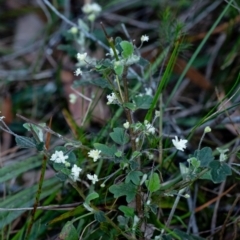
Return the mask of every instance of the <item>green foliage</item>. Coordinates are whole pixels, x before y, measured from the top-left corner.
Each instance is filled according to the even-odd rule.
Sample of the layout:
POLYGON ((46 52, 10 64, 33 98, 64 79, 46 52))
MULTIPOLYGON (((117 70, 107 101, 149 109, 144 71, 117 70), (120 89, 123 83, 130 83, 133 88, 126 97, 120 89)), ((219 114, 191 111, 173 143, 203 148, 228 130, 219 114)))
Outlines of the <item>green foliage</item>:
POLYGON ((95 220, 99 222, 100 223, 107 221, 106 220, 106 219, 105 215, 103 211, 98 211, 94 213, 94 216, 95 220))
POLYGON ((199 160, 201 164, 199 165, 202 167, 206 167, 208 166, 210 162, 214 160, 213 154, 211 148, 207 147, 205 147, 200 150, 196 150, 194 153, 194 157, 198 159, 199 160))
POLYGON ((149 179, 150 180, 146 180, 146 185, 148 189, 151 193, 158 191, 160 188, 160 182, 159 175, 156 173, 152 173, 154 174, 150 174, 149 179))
POLYGON ((120 44, 121 48, 123 49, 122 54, 123 58, 127 59, 128 58, 133 54, 134 48, 132 44, 133 43, 131 43, 127 41, 122 41, 120 44))
POLYGON ((86 198, 85 201, 89 206, 91 200, 93 200, 99 197, 99 194, 95 192, 90 193, 86 198))
POLYGON ((76 229, 72 223, 71 221, 68 221, 64 226, 62 229, 61 234, 60 232, 59 237, 60 239, 69 240, 75 240, 79 239, 77 230, 76 229))
MULTIPOLYGON (((134 240, 146 238, 155 239, 186 239, 199 240, 203 238, 172 228, 173 225, 182 229, 186 228, 186 222, 192 220, 184 198, 193 197, 192 185, 199 179, 206 179, 210 186, 226 181, 232 174, 232 169, 238 174, 239 172, 226 162, 229 156, 225 153, 232 147, 232 142, 224 146, 225 150, 217 149, 220 153, 219 161, 215 160, 213 149, 217 146, 204 137, 212 130, 203 133, 197 150, 193 149, 195 145, 195 129, 207 121, 227 112, 239 105, 236 104, 224 110, 210 111, 203 118, 200 111, 182 118, 175 117, 177 110, 188 109, 188 103, 192 104, 187 93, 178 104, 179 97, 178 90, 181 83, 190 67, 200 65, 197 56, 201 51, 208 38, 229 8, 233 0, 227 3, 183 70, 181 76, 176 78, 172 73, 178 63, 179 55, 190 43, 184 44, 183 25, 174 20, 174 8, 161 9, 161 33, 157 45, 152 45, 152 50, 156 48, 157 56, 155 61, 147 48, 143 52, 148 60, 141 56, 141 47, 148 40, 148 36, 125 40, 119 37, 111 38, 116 34, 101 26, 112 51, 101 59, 96 60, 95 48, 105 46, 94 27, 94 19, 99 14, 92 10, 82 11, 91 27, 79 19, 75 27, 64 33, 67 42, 57 47, 68 53, 76 65, 80 73, 79 80, 74 81, 74 91, 81 91, 81 87, 92 85, 110 91, 109 102, 105 105, 115 104, 110 108, 112 115, 100 131, 92 132, 91 115, 97 117, 94 108, 95 101, 93 91, 82 99, 90 101, 88 107, 82 126, 65 111, 64 116, 77 139, 72 140, 52 130, 44 124, 25 123, 23 127, 32 133, 31 138, 14 134, 18 148, 34 148, 42 154, 41 158, 27 158, 22 162, 18 162, 0 169, 0 183, 6 184, 8 195, 0 201, 0 208, 16 208, 32 206, 37 198, 41 200, 52 195, 52 200, 45 204, 58 203, 63 205, 77 200, 80 205, 61 214, 55 212, 56 216, 48 216, 43 210, 38 210, 32 218, 33 228, 29 236, 33 239, 47 238, 41 235, 47 229, 46 224, 58 226, 59 238, 69 240, 81 238, 87 240, 102 239, 123 239, 134 240), (4 182, 20 177, 24 172, 41 166, 41 179, 37 185, 15 192, 4 182), (180 149, 170 140, 177 130, 178 134, 188 139, 187 151, 174 152, 172 148, 180 149), (52 143, 46 142, 46 131, 49 135, 59 138, 64 146, 52 148, 52 143), (44 180, 46 164, 56 172, 54 179, 44 180), (160 211, 168 218, 165 225, 159 217, 160 211), (153 92, 153 96, 143 93, 148 86, 153 92), (176 101, 171 101, 176 93, 176 101), (187 213, 180 216, 181 210, 187 213), (80 53, 76 59, 77 48, 80 53), (121 125, 128 120, 128 125, 121 125), (72 221, 66 220, 72 217, 72 221)), ((11 224, 26 211, 3 211, 0 223, 3 233, 12 228, 11 224)), ((61 81, 57 75, 62 72, 59 66, 54 85, 55 89, 51 93, 62 94, 60 87, 61 81)), ((240 77, 226 96, 232 100, 236 97, 240 77)), ((223 68, 229 68, 235 57, 232 50, 226 60, 223 68)), ((20 230, 13 239, 23 239, 29 221, 20 230)), ((194 198, 201 204, 207 200, 200 190, 194 198)), ((40 95, 37 90, 35 97, 30 86, 28 90, 27 102, 40 95)), ((209 57, 203 56, 201 65, 203 69, 209 57)), ((80 106, 76 106, 82 111, 85 107, 85 102, 80 106)), ((37 108, 26 113, 39 112, 37 108)), ((200 128, 196 134, 196 138, 199 139, 200 128)), ((127 36, 129 31, 124 27, 124 31, 127 36)), ((148 30, 147 23, 141 25, 148 30)), ((72 106, 69 102, 68 108, 71 112, 72 106)), ((14 95, 15 103, 19 95, 14 95)), ((12 133, 10 129, 6 128, 7 132, 12 133)), ((60 105, 53 109, 61 109, 60 105)), ((191 25, 196 20, 192 18, 191 25)), ((150 42, 154 41, 151 35, 150 42)), ((36 119, 41 118, 36 114, 36 119)), ((46 116, 40 117, 46 120, 46 116)), ((199 185, 204 181, 198 181, 199 185)), ((219 217, 219 223, 223 221, 219 217)))
POLYGON ((129 207, 125 206, 119 206, 119 210, 121 210, 124 214, 125 217, 134 217, 134 208, 129 207))
POLYGON ((124 66, 120 63, 117 62, 114 66, 114 70, 117 75, 120 76, 123 74, 124 66))
POLYGON ((129 137, 127 133, 125 132, 124 128, 115 128, 114 127, 113 132, 110 133, 110 136, 115 143, 122 145, 127 144, 129 141, 129 137))
POLYGON ((129 172, 126 178, 126 181, 124 182, 129 183, 130 181, 136 185, 139 185, 140 183, 140 179, 141 181, 140 177, 144 174, 142 172, 138 171, 133 171, 129 172))
POLYGON ((209 164, 212 181, 215 183, 220 183, 224 181, 225 181, 227 176, 232 175, 232 172, 230 167, 227 163, 214 160, 215 161, 210 162, 209 164))
POLYGON ((141 96, 137 96, 133 98, 133 100, 135 104, 135 109, 149 109, 153 100, 153 97, 149 95, 145 95, 141 96))
POLYGON ((99 150, 101 151, 101 153, 107 156, 112 156, 110 157, 114 156, 117 150, 118 149, 114 146, 112 146, 110 147, 104 144, 98 143, 94 143, 94 147, 99 150))
POLYGON ((18 147, 21 148, 36 148, 36 142, 34 138, 25 137, 19 136, 15 136, 15 140, 18 147))
POLYGON ((126 200, 128 203, 132 201, 135 197, 137 190, 137 186, 130 182, 128 183, 124 183, 116 184, 112 185, 109 189, 110 192, 113 193, 115 198, 121 197, 122 196, 126 196, 126 200))

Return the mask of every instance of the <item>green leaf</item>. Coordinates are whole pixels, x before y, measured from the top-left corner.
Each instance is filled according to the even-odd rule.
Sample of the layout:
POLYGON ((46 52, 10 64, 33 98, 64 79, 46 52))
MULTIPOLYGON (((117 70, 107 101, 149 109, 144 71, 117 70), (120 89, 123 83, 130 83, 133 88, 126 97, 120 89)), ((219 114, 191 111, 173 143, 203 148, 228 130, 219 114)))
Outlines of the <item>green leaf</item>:
MULTIPOLYGON (((31 132, 32 132, 33 130, 38 137, 38 141, 39 139, 42 143, 44 140, 43 135, 44 137, 43 129, 39 127, 36 125, 30 123, 26 123, 22 125, 24 126, 23 127, 27 129, 27 130, 31 132)), ((39 123, 38 125, 42 127, 44 127, 47 125, 44 123, 39 123)))
POLYGON ((122 47, 121 49, 120 43, 122 42, 122 38, 118 37, 116 37, 115 40, 115 48, 120 52, 118 53, 122 52, 122 47))
POLYGON ((114 146, 108 147, 107 145, 99 143, 95 143, 93 144, 96 149, 101 151, 102 154, 109 156, 114 156, 117 151, 117 150, 116 146, 114 146))
POLYGON ((146 185, 148 189, 151 193, 155 192, 160 189, 160 179, 158 174, 156 173, 154 173, 150 175, 149 180, 146 180, 146 185))
POLYGON ((156 215, 157 214, 158 206, 154 204, 150 204, 149 206, 152 212, 156 215))
POLYGON ((66 181, 68 178, 69 177, 65 174, 61 172, 59 172, 55 174, 55 177, 59 179, 57 180, 60 180, 62 182, 66 181))
POLYGON ((123 107, 125 107, 133 111, 137 110, 136 109, 136 104, 128 102, 126 103, 125 104, 124 102, 123 107))
POLYGON ((191 163, 191 164, 195 169, 199 168, 200 164, 201 164, 199 160, 196 159, 198 158, 193 157, 187 160, 187 161, 191 163))
POLYGON ((129 57, 133 54, 134 49, 133 44, 127 41, 122 41, 120 44, 120 45, 123 50, 122 55, 124 59, 125 57, 125 59, 129 57))
POLYGON ((45 144, 44 146, 44 142, 39 142, 41 143, 36 144, 36 149, 41 152, 42 151, 43 151, 45 144))
POLYGON ((144 95, 142 96, 137 96, 133 98, 133 100, 136 106, 136 109, 149 109, 152 103, 153 99, 153 97, 149 95, 144 95))
POLYGON ((118 221, 120 226, 122 226, 126 227, 128 224, 128 218, 125 217, 121 215, 120 214, 117 218, 118 221))
POLYGON ((141 57, 140 58, 139 62, 138 62, 140 66, 145 67, 149 65, 151 63, 149 61, 141 57))
POLYGON ((17 146, 21 148, 36 148, 36 142, 34 138, 24 137, 20 136, 16 136, 15 139, 17 146))
POLYGON ((209 147, 205 147, 200 150, 196 150, 194 153, 194 157, 196 157, 201 163, 200 167, 207 167, 210 162, 214 160, 214 159, 211 148, 209 147))
POLYGON ((123 128, 114 128, 112 133, 110 133, 110 137, 111 137, 113 141, 121 145, 125 144, 129 142, 129 136, 125 131, 123 128))
POLYGON ((65 167, 66 168, 62 168, 61 171, 63 173, 68 176, 71 174, 71 170, 65 167))
POLYGON ((95 192, 90 193, 86 198, 85 201, 88 205, 90 205, 90 201, 99 197, 99 194, 98 193, 94 191, 95 192))
POLYGON ((94 213, 94 216, 95 220, 101 223, 102 222, 106 222, 106 218, 104 212, 102 211, 98 211, 94 213))
POLYGON ((53 165, 53 169, 54 167, 55 171, 60 171, 64 168, 66 168, 65 164, 61 163, 55 163, 54 161, 53 165))
POLYGON ((137 157, 140 157, 142 155, 140 151, 134 151, 132 154, 131 158, 132 160, 137 157))
POLYGON ((228 175, 232 175, 232 171, 230 167, 227 163, 214 160, 215 161, 213 161, 209 163, 209 167, 211 168, 210 175, 211 173, 212 181, 215 183, 220 183, 226 180, 226 178, 228 175))
POLYGON ((119 207, 119 211, 120 209, 124 214, 125 217, 134 217, 134 209, 130 207, 124 206, 123 205, 119 207))
POLYGON ((114 66, 114 70, 117 75, 120 76, 122 75, 124 68, 123 63, 122 65, 119 61, 119 63, 115 63, 114 66))
POLYGON ((131 183, 131 182, 129 183, 123 183, 116 185, 118 184, 112 185, 109 189, 109 191, 114 194, 114 197, 117 198, 122 196, 126 196, 126 200, 128 203, 132 201, 134 198, 137 192, 137 186, 131 183))
POLYGON ((142 172, 138 171, 131 171, 133 172, 129 172, 126 178, 126 183, 129 183, 131 180, 135 185, 139 185, 141 180, 140 178, 143 174, 142 172))
POLYGON ((133 170, 133 171, 139 168, 139 164, 135 161, 134 160, 130 160, 129 162, 131 170, 133 170))
POLYGON ((78 233, 76 229, 72 223, 71 221, 68 221, 64 226, 60 234, 59 235, 59 239, 70 240, 78 240, 79 236, 78 238, 78 233))
POLYGON ((122 157, 123 153, 123 152, 118 150, 115 154, 115 156, 119 158, 120 157, 122 157))
POLYGON ((208 171, 201 176, 200 179, 212 180, 211 171, 210 170, 208 171))
POLYGON ((77 164, 76 163, 77 161, 76 156, 74 152, 69 152, 71 153, 67 152, 63 152, 65 153, 67 153, 65 154, 69 157, 65 160, 70 163, 71 163, 71 165, 77 164))

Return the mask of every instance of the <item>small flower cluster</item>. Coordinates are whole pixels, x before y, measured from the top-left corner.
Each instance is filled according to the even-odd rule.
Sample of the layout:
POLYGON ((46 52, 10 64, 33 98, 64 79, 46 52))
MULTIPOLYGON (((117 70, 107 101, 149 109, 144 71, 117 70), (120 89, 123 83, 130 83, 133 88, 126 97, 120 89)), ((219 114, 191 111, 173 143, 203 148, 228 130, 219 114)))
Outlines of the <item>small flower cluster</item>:
POLYGON ((141 42, 146 42, 144 41, 148 42, 149 38, 150 37, 146 35, 142 35, 141 38, 141 42))
POLYGON ((77 68, 75 72, 74 73, 75 77, 76 76, 82 75, 82 72, 80 68, 77 68))
POLYGON ((67 154, 66 157, 63 152, 64 151, 55 151, 54 155, 53 153, 50 159, 52 161, 56 163, 61 163, 65 164, 66 163, 66 159, 68 159, 68 158, 67 154))
POLYGON ((155 129, 152 124, 151 124, 146 120, 145 119, 144 123, 146 130, 146 135, 153 134, 155 134, 155 129))
POLYGON ((95 3, 89 3, 85 4, 82 8, 82 10, 87 16, 88 14, 88 20, 92 22, 95 20, 98 15, 102 10, 101 6, 99 4, 95 3))
POLYGON ((119 102, 117 97, 115 93, 110 93, 112 94, 107 95, 107 99, 108 99, 107 105, 114 104, 118 104, 119 102))
POLYGON ((99 150, 90 150, 92 151, 88 152, 88 155, 91 159, 92 157, 94 162, 96 162, 99 158, 100 160, 101 155, 100 157, 101 151, 99 150))
MULTIPOLYGON (((63 151, 58 151, 57 149, 51 156, 50 160, 56 163, 61 163, 68 167, 70 166, 70 163, 66 161, 68 159, 68 155, 64 155, 63 151)), ((74 164, 71 169, 70 178, 75 182, 79 179, 79 175, 82 170, 82 169, 75 164, 74 164)), ((93 158, 94 161, 97 161, 100 157, 100 155, 101 151, 96 150, 92 150, 88 153, 89 155, 89 157, 93 158)), ((92 174, 87 174, 87 178, 92 181, 93 185, 94 184, 98 181, 98 177, 96 174, 90 175, 92 174)))
MULTIPOLYGON (((55 153, 53 153, 50 159, 52 161, 56 163, 61 163, 65 165, 67 167, 71 166, 70 165, 70 163, 65 160, 69 158, 68 157, 67 155, 64 155, 63 151, 55 151, 55 153)), ((83 169, 79 168, 75 163, 71 169, 71 172, 70 177, 71 177, 73 181, 77 181, 78 177, 79 179, 79 174, 82 170, 83 169)))

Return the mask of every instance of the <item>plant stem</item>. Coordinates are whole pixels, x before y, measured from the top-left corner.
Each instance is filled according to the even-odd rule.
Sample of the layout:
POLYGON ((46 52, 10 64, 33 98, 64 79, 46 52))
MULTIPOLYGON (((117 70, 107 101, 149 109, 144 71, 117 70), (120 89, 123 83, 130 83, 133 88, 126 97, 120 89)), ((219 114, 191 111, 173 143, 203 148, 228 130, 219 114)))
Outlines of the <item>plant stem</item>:
MULTIPOLYGON (((39 181, 39 185, 38 190, 36 196, 35 202, 33 208, 33 210, 31 216, 30 222, 28 226, 26 236, 26 240, 29 239, 32 227, 34 223, 34 219, 39 202, 41 193, 42 191, 42 187, 44 179, 47 162, 48 157, 47 150, 49 146, 51 137, 51 135, 48 131, 47 135, 46 144, 46 150, 44 151, 45 153, 43 157, 42 165, 41 169, 41 173, 39 181)), ((49 127, 51 127, 52 117, 50 120, 49 127)), ((32 133, 35 133, 33 130, 32 133)))
MULTIPOLYGON (((128 71, 128 67, 125 66, 124 69, 122 77, 124 90, 124 103, 125 103, 129 102, 128 87, 127 76, 128 71)), ((142 203, 141 198, 141 186, 139 186, 138 189, 136 197, 136 210, 138 214, 138 217, 141 219, 143 215, 142 203)), ((132 128, 130 127, 129 129, 131 142, 132 150, 133 152, 137 150, 135 139, 135 135, 132 128)), ((134 122, 132 117, 131 110, 126 108, 125 107, 125 111, 127 119, 130 125, 134 122)), ((141 170, 141 165, 140 158, 137 158, 136 160, 138 164, 138 169, 141 170)))

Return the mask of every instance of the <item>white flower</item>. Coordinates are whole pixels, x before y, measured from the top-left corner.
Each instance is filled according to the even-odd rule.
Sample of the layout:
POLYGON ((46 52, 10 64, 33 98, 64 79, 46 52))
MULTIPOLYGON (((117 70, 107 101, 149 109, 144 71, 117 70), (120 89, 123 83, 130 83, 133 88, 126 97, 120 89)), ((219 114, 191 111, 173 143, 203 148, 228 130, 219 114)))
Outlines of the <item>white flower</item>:
POLYGON ((123 126, 126 130, 127 129, 129 128, 129 122, 128 121, 124 123, 123 126))
POLYGON ((186 142, 187 144, 188 140, 181 139, 179 141, 177 136, 176 135, 174 140, 173 138, 172 141, 173 144, 176 148, 177 149, 181 151, 184 151, 184 148, 186 148, 186 142))
POLYGON ((75 164, 74 164, 71 170, 71 177, 74 182, 79 178, 79 173, 83 170, 80 168, 75 164))
POLYGON ((96 14, 101 12, 102 10, 101 6, 99 4, 95 3, 89 4, 91 3, 89 3, 85 4, 82 8, 82 10, 85 14, 96 13, 96 14))
POLYGON ((65 157, 63 151, 55 151, 54 155, 53 153, 52 155, 50 159, 50 160, 55 162, 56 163, 66 163, 66 161, 64 160, 68 159, 68 158, 67 154, 65 157))
POLYGON ((115 93, 111 93, 110 95, 107 95, 107 99, 108 99, 107 105, 114 104, 118 103, 118 100, 115 93))
POLYGON ((76 76, 82 75, 82 72, 80 68, 77 68, 75 72, 74 73, 75 77, 76 76))
POLYGON ((153 124, 151 124, 146 120, 145 119, 144 124, 146 128, 146 132, 147 136, 149 134, 155 134, 155 128, 151 125, 153 124))
POLYGON ((145 42, 146 40, 146 43, 149 39, 149 36, 146 35, 142 35, 141 38, 141 42, 145 42))
POLYGON ((92 150, 88 152, 88 156, 91 158, 93 158, 93 161, 96 162, 101 156, 100 155, 101 151, 99 150, 92 150))
POLYGON ((94 184, 98 181, 99 181, 98 176, 96 174, 92 175, 91 174, 87 174, 87 178, 92 181, 93 185, 94 184))
POLYGON ((69 94, 69 102, 73 104, 76 103, 77 97, 77 95, 73 93, 69 94))
POLYGON ((86 59, 87 55, 86 51, 85 53, 81 53, 83 54, 79 53, 77 55, 77 59, 80 61, 84 61, 86 59))
POLYGON ((148 95, 152 96, 153 94, 153 92, 151 88, 145 88, 145 92, 147 96, 148 95))

